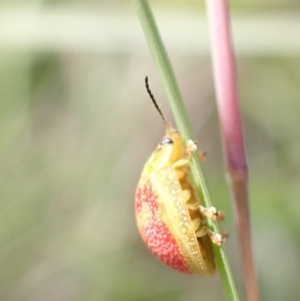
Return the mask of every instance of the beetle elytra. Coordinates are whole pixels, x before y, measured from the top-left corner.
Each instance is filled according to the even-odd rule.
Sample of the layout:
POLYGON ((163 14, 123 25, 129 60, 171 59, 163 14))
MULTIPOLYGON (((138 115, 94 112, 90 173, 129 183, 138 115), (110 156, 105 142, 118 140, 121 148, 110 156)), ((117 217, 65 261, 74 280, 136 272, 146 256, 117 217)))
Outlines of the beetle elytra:
POLYGON ((166 127, 166 133, 144 166, 135 194, 135 213, 138 229, 143 241, 151 252, 161 261, 170 267, 178 271, 189 274, 212 274, 216 269, 212 247, 212 243, 220 246, 225 237, 211 231, 206 227, 206 218, 220 221, 224 215, 213 207, 205 208, 200 204, 194 188, 189 179, 189 161, 191 153, 197 150, 196 142, 189 140, 185 143, 180 134, 165 118, 157 104, 150 90, 146 76, 146 87, 149 94, 166 127))

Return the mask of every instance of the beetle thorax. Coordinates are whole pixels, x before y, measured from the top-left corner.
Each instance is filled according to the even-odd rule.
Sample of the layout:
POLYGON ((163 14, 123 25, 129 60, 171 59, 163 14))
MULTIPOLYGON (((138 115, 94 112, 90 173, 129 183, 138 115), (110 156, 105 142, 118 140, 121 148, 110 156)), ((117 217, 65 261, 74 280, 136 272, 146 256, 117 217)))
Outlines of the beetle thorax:
POLYGON ((184 154, 184 150, 183 143, 181 136, 178 132, 172 129, 172 131, 168 130, 165 136, 161 140, 159 144, 146 163, 143 171, 141 176, 145 176, 154 171, 164 167, 170 166, 182 158, 184 154))

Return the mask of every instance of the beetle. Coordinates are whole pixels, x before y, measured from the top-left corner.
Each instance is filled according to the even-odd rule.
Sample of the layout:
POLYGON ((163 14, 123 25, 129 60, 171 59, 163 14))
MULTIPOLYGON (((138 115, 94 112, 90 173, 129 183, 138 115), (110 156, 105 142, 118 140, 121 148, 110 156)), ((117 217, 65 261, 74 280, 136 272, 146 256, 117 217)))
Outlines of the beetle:
POLYGON ((135 214, 138 230, 145 244, 155 257, 168 266, 180 272, 193 275, 210 274, 214 273, 216 268, 212 247, 212 243, 219 246, 225 241, 225 236, 213 232, 207 228, 206 218, 219 221, 223 219, 223 212, 217 211, 214 207, 206 208, 200 204, 195 190, 189 179, 190 172, 189 161, 192 152, 197 150, 196 142, 189 140, 185 143, 180 133, 165 118, 149 88, 148 77, 145 81, 147 91, 153 103, 161 117, 166 127, 166 133, 159 143, 157 147, 146 162, 136 189, 135 198, 135 214))

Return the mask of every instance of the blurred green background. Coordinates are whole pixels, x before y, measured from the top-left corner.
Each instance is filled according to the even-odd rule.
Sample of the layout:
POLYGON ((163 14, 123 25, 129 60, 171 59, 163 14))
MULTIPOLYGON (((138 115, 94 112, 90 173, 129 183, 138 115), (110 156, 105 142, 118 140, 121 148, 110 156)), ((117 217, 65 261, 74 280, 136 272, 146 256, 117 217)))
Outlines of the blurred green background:
MULTIPOLYGON (((224 300, 219 275, 199 278, 182 275, 165 267, 154 259, 143 245, 136 229, 133 211, 134 192, 143 165, 163 134, 164 128, 145 91, 144 76, 149 75, 151 88, 167 117, 172 118, 161 82, 133 8, 129 1, 85 1, 1 0, 0 5, 0 179, 1 187, 0 210, 0 301, 55 301, 173 300, 224 300)), ((232 23, 236 48, 240 95, 250 172, 250 190, 254 252, 263 300, 300 300, 300 229, 299 225, 300 165, 300 46, 299 42, 300 14, 299 1, 237 1, 232 1, 232 23)), ((203 166, 214 205, 226 212, 226 219, 222 226, 231 233, 224 247, 228 255, 242 301, 244 295, 235 229, 233 210, 225 180, 213 84, 204 1, 150 1, 172 62, 200 148, 207 151, 209 160, 203 166)))

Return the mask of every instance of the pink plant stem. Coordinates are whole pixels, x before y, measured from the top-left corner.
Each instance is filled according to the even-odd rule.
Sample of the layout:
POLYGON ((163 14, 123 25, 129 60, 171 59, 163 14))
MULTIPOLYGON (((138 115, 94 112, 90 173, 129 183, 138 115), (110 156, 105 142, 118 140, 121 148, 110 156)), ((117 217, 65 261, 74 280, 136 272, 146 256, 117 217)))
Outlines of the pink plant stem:
POLYGON ((212 56, 214 72, 214 77, 221 130, 224 150, 225 163, 227 168, 228 178, 235 206, 236 224, 238 234, 246 294, 249 301, 260 301, 259 290, 254 267, 251 246, 250 220, 248 202, 248 174, 241 119, 238 101, 238 97, 234 55, 231 40, 228 9, 228 4, 226 0, 207 0, 212 48, 212 56))

